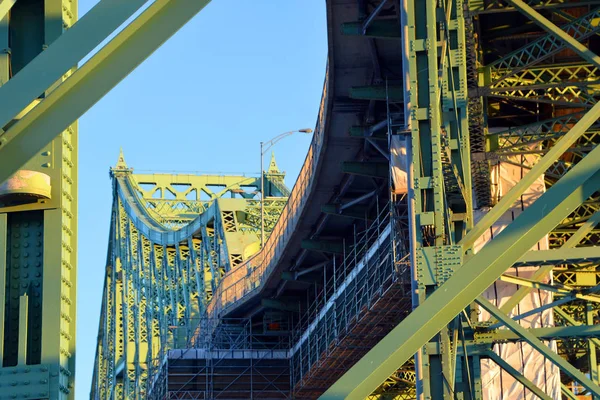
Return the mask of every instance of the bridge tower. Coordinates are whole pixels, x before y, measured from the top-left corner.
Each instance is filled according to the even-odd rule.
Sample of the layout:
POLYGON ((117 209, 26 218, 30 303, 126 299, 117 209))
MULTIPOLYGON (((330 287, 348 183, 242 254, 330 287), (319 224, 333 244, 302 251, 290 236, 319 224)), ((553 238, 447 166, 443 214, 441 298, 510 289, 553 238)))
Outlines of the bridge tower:
MULTIPOLYGON (((21 169, 0 185, 0 376, 1 398, 30 399, 74 399, 76 282, 77 144, 77 122, 74 122, 26 163, 21 169)), ((7 0, 0 3, 0 86, 5 85, 77 20, 77 0, 7 0)), ((0 129, 0 135, 19 122, 22 116, 38 104, 61 82, 62 78, 34 99, 29 106, 0 129)), ((17 91, 8 92, 18 96, 17 91)))

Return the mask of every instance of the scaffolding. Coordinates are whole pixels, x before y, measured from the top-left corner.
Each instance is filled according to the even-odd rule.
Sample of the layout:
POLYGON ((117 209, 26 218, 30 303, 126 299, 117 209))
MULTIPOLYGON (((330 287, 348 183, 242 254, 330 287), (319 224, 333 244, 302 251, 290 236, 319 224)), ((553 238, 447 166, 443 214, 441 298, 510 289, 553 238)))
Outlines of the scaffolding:
POLYGON ((324 268, 329 272, 304 313, 292 324, 290 320, 276 321, 279 329, 269 329, 271 323, 265 319, 261 322, 244 319, 227 318, 223 319, 203 318, 195 323, 198 327, 194 338, 182 349, 169 351, 157 365, 151 379, 150 399, 261 399, 314 398, 321 394, 346 371, 347 367, 358 360, 408 314, 411 308, 410 287, 410 272, 407 258, 395 253, 401 248, 396 237, 394 222, 387 204, 371 224, 363 232, 354 232, 353 243, 346 244, 344 254, 324 268))
POLYGON ((294 331, 293 344, 290 354, 293 394, 295 399, 316 398, 322 393, 406 316, 411 311, 410 272, 407 257, 395 253, 402 248, 397 240, 396 231, 390 210, 387 205, 377 219, 364 233, 354 235, 355 241, 343 258, 341 264, 334 266, 332 275, 294 331))
POLYGON ((253 331, 252 319, 223 319, 219 321, 211 319, 204 319, 199 322, 213 333, 204 335, 188 348, 169 351, 155 373, 149 400, 178 399, 287 399, 290 395, 290 367, 288 355, 289 341, 288 336, 275 336, 253 331))

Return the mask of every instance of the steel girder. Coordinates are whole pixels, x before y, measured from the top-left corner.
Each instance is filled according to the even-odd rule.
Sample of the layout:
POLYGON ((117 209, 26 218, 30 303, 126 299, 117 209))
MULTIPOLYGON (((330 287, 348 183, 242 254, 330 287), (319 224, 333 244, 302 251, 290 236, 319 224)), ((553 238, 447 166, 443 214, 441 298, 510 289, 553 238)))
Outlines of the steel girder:
MULTIPOLYGON (((0 182, 3 182, 77 118, 85 112, 205 6, 210 0, 185 0, 181 1, 165 0, 156 0, 89 60, 69 77, 15 124, 0 136, 0 155, 3 160, 3 167, 0 171, 0 182)), ((68 48, 76 57, 66 65, 50 58, 57 66, 53 74, 59 76, 94 48, 94 40, 84 41, 81 35, 69 35, 55 52, 59 55, 68 48)), ((40 93, 38 89, 46 84, 49 79, 33 79, 37 85, 27 92, 28 81, 14 85, 11 92, 24 90, 27 95, 16 106, 18 112, 40 93)), ((83 33, 103 25, 107 31, 119 20, 110 13, 112 0, 103 0, 101 5, 109 7, 99 25, 93 18, 83 24, 81 29, 83 33)), ((125 19, 136 10, 127 7, 120 16, 125 19)), ((98 38, 94 35, 90 36, 101 42, 107 35, 98 38)), ((31 72, 37 76, 39 70, 31 72)), ((6 118, 12 118, 16 115, 10 115, 6 118)))
MULTIPOLYGON (((117 167, 112 169, 114 188, 113 216, 107 261, 107 266, 92 388, 92 399, 145 399, 169 349, 199 346, 202 339, 196 331, 214 291, 224 274, 250 258, 258 249, 258 231, 249 217, 256 207, 252 202, 260 186, 258 179, 239 176, 215 176, 143 174, 134 175, 125 163, 122 154, 117 167), (192 219, 199 222, 195 229, 173 241, 157 241, 154 234, 145 228, 161 229, 167 232, 176 232, 186 228, 192 219), (162 201, 171 201, 164 207, 156 206, 162 201), (207 197, 201 199, 200 191, 207 197), (181 224, 172 224, 175 219, 181 224)), ((278 190, 271 192, 270 202, 280 199, 285 205, 285 199, 278 190)), ((281 208, 269 204, 272 213, 281 212, 281 208)), ((282 192, 288 192, 281 182, 282 192)))
POLYGON ((523 254, 569 214, 569 210, 580 204, 595 192, 600 186, 600 167, 593 158, 600 156, 600 149, 596 149, 568 174, 550 189, 493 240, 461 266, 452 276, 427 298, 424 302, 325 393, 323 398, 362 398, 370 393, 389 375, 415 353, 422 346, 474 300, 523 254))
MULTIPOLYGON (((0 299, 0 352, 3 396, 14 398, 40 398, 65 400, 74 398, 75 372, 77 220, 77 122, 69 121, 64 130, 57 131, 44 148, 21 160, 23 169, 15 179, 21 183, 18 198, 10 185, 2 185, 0 199, 0 285, 2 292, 0 299)), ((11 89, 16 78, 46 46, 55 42, 77 22, 77 1, 50 0, 39 2, 16 2, 9 0, 0 2, 0 77, 0 92, 8 94, 0 103, 2 110, 10 108, 20 93, 11 89)), ((69 64, 51 83, 57 85, 72 71, 73 64, 69 64)), ((48 95, 54 87, 50 85, 39 90, 35 97, 48 95)), ((0 159, 0 170, 4 171, 4 155, 0 159)))
MULTIPOLYGON (((434 290, 428 291, 426 285, 417 287, 425 299, 413 313, 338 381, 322 398, 363 398, 414 353, 424 386, 430 385, 433 378, 424 366, 431 365, 432 355, 439 355, 447 364, 435 370, 441 375, 441 385, 448 385, 452 390, 418 388, 416 396, 453 398, 457 375, 464 377, 465 370, 451 371, 467 359, 466 351, 460 355, 460 341, 452 340, 455 331, 448 325, 462 309, 473 310, 472 301, 509 268, 530 257, 533 265, 550 264, 542 268, 502 306, 503 313, 511 312, 530 290, 527 285, 555 292, 559 288, 536 282, 554 268, 556 276, 565 277, 559 286, 566 293, 554 303, 570 311, 581 287, 572 282, 587 282, 585 293, 596 292, 598 286, 595 257, 600 254, 595 247, 569 250, 575 247, 596 244, 597 207, 592 196, 597 189, 599 176, 593 158, 598 152, 595 130, 600 116, 594 88, 596 67, 588 63, 598 58, 586 45, 587 39, 598 32, 598 2, 589 3, 592 11, 571 18, 560 28, 539 14, 544 8, 537 3, 519 2, 518 6, 538 23, 552 32, 528 43, 504 57, 486 63, 476 47, 483 44, 474 42, 475 56, 467 61, 482 66, 478 91, 470 91, 470 95, 483 96, 483 114, 492 113, 486 96, 509 92, 523 114, 547 116, 532 124, 487 133, 486 118, 469 119, 471 136, 476 129, 486 133, 481 157, 484 163, 512 162, 515 155, 540 154, 523 164, 529 171, 472 229, 466 228, 466 236, 456 238, 465 260, 451 261, 452 239, 448 234, 449 222, 439 223, 436 213, 447 216, 453 205, 441 196, 435 198, 436 188, 448 188, 448 180, 436 185, 435 170, 423 179, 421 173, 434 159, 428 153, 439 154, 436 145, 436 127, 442 125, 436 115, 439 106, 430 99, 435 96, 444 96, 444 91, 436 92, 432 74, 443 61, 443 50, 437 54, 437 65, 433 60, 436 56, 429 48, 444 48, 443 35, 430 33, 423 40, 412 32, 444 25, 444 8, 431 2, 408 2, 404 3, 403 34, 407 51, 404 67, 411 82, 406 87, 411 97, 412 153, 409 141, 409 184, 414 182, 412 203, 414 213, 411 247, 419 248, 428 232, 423 226, 434 226, 428 243, 438 244, 435 251, 415 253, 426 260, 437 260, 430 255, 446 253, 445 262, 448 273, 434 290), (474 255, 471 250, 474 243, 545 172, 550 189, 498 235, 474 255), (542 254, 525 253, 531 245, 548 233, 566 243, 560 251, 568 256, 561 260, 544 258, 542 254), (585 62, 562 63, 546 64, 547 59, 568 47, 585 54, 585 62), (572 111, 566 113, 533 111, 524 101, 570 107, 572 111), (433 336, 438 350, 424 357, 418 349, 433 336), (423 201, 418 198, 428 190, 433 191, 429 213, 422 210, 423 201), (488 279, 466 297, 472 283, 495 269, 488 279), (415 121, 420 129, 431 124, 427 139, 415 135, 415 121), (580 250, 592 257, 589 261, 578 260, 574 253, 580 250), (429 67, 410 68, 427 57, 431 57, 429 67), (584 175, 572 174, 577 169, 582 172, 586 164, 590 169, 584 175), (560 193, 564 185, 569 185, 571 192, 560 193), (428 108, 427 114, 418 111, 425 103, 428 108), (467 277, 465 269, 470 266, 473 273, 467 277), (461 302, 460 306, 452 308, 451 301, 461 302), (428 7, 437 11, 436 16, 427 12, 428 7), (418 89, 423 86, 429 88, 429 94, 418 89), (581 108, 594 106, 587 113, 581 108), (558 270, 557 264, 568 265, 558 270), (428 324, 436 324, 428 331, 428 324)), ((498 358, 488 353, 475 353, 468 357, 471 391, 463 392, 465 398, 483 398, 477 387, 477 366, 481 358, 498 358)), ((593 391, 597 390, 597 380, 591 381, 563 360, 546 353, 555 360, 561 371, 581 380, 593 391)), ((592 376, 596 376, 595 338, 579 347, 588 357, 592 376)), ((542 398, 549 396, 521 375, 515 378, 542 398)), ((491 2, 489 11, 515 11, 507 4, 491 2)), ((477 3, 470 2, 468 19, 486 10, 477 3)), ((590 311, 578 324, 591 326, 597 317, 596 311, 590 311)), ((566 356, 569 340, 558 338, 560 355, 566 356)), ((513 375, 521 374, 505 363, 500 366, 513 375)), ((538 344, 532 336, 525 334, 527 344, 538 344)), ((563 394, 573 396, 564 386, 563 394)), ((442 121, 450 116, 442 113, 442 121)), ((417 256, 411 262, 418 264, 417 256)))

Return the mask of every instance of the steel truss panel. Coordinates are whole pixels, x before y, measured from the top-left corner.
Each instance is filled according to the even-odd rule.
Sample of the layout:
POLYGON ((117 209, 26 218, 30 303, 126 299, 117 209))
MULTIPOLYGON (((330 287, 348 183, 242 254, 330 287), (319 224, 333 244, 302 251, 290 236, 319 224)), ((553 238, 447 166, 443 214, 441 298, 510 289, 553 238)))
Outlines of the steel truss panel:
MULTIPOLYGON (((401 2, 405 59, 406 121, 408 134, 406 142, 409 219, 408 234, 410 241, 415 289, 413 301, 417 308, 324 394, 322 398, 364 398, 415 353, 416 398, 451 399, 458 395, 482 400, 480 359, 489 358, 541 399, 551 396, 490 350, 468 349, 465 333, 507 325, 519 338, 557 365, 563 377, 585 387, 591 393, 598 392, 596 334, 573 343, 561 336, 552 336, 558 343, 558 353, 552 353, 531 331, 514 322, 545 310, 555 310, 557 328, 563 323, 590 328, 597 320, 598 262, 598 240, 595 228, 599 220, 596 196, 600 174, 594 158, 598 154, 596 132, 600 114, 595 87, 598 57, 589 47, 598 29, 598 2, 542 5, 519 0, 468 3, 469 13, 461 20, 462 4, 408 1, 401 2), (459 211, 450 193, 456 184, 447 178, 453 175, 463 178, 462 184, 470 188, 469 176, 443 169, 445 146, 462 149, 460 135, 446 145, 442 128, 447 120, 467 123, 472 140, 482 138, 472 163, 490 167, 506 162, 528 171, 520 176, 511 190, 502 194, 477 224, 469 225, 470 211, 477 207, 462 189, 462 199, 468 204, 459 211), (521 12, 544 30, 527 41, 517 39, 506 56, 493 57, 486 53, 485 30, 496 22, 482 14, 500 11, 521 12), (445 111, 437 99, 463 99, 462 79, 454 86, 444 86, 443 66, 456 62, 455 71, 466 68, 470 75, 469 95, 480 99, 479 107, 469 106, 469 111, 482 114, 477 118, 445 111), (472 302, 497 279, 517 286, 500 310, 486 302, 484 308, 492 314, 490 321, 479 321, 474 314, 478 306, 472 302), (499 233, 493 227, 541 176, 545 176, 547 192, 533 202, 499 233), (452 36, 450 47, 458 50, 465 39, 474 47, 469 59, 445 58, 447 26, 457 27, 458 37, 452 36), (518 305, 534 288, 558 296, 535 309, 519 311, 518 305), (534 269, 531 278, 513 277, 506 272, 509 268, 526 265, 534 269), (529 251, 532 245, 549 233, 551 250, 529 251), (493 239, 474 254, 472 245, 492 228, 493 239), (502 126, 502 112, 494 114, 494 106, 517 113, 502 126), (558 283, 548 284, 541 281, 553 271, 558 283), (577 358, 579 370, 560 357, 577 358), (565 49, 572 50, 583 59, 578 62, 565 49), (461 256, 455 256, 455 245, 459 245, 461 256), (456 220, 464 223, 460 227, 452 226, 456 220), (498 128, 487 130, 493 122, 498 128)), ((478 200, 488 185, 477 175, 478 200)), ((563 384, 562 394, 573 399, 574 393, 563 384)), ((458 166, 460 158, 450 152, 449 159, 458 166)), ((478 167, 477 174, 491 171, 478 167)), ((460 109, 461 102, 456 101, 454 109, 460 109)))
MULTIPOLYGON (((170 349, 191 347, 199 339, 196 331, 214 291, 224 274, 250 258, 258 249, 258 224, 248 216, 256 214, 255 197, 260 186, 257 179, 240 176, 206 176, 161 174, 133 175, 121 154, 118 165, 111 170, 114 188, 113 218, 107 260, 107 270, 101 314, 102 318, 97 346, 92 392, 93 399, 139 399, 147 397, 152 384, 161 372, 162 362, 170 349), (156 207, 162 201, 166 201, 170 197, 175 197, 166 207, 156 207), (208 200, 200 199, 200 190, 207 196, 208 200), (183 236, 173 238, 176 232, 183 232, 183 236), (188 196, 196 190, 196 199, 188 196), (173 225, 173 218, 182 223, 173 225)), ((281 191, 270 192, 269 212, 274 215, 281 212, 282 207, 274 204, 276 199, 285 204, 287 188, 280 183, 281 191)))

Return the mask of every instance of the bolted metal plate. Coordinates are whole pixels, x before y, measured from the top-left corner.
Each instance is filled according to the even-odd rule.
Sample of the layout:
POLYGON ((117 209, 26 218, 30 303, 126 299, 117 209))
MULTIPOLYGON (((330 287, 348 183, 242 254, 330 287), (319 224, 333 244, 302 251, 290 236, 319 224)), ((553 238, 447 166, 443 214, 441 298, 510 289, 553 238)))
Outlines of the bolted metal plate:
POLYGON ((19 399, 23 400, 30 399, 45 399, 49 398, 49 367, 45 365, 37 365, 33 366, 27 366, 7 367, 0 369, 0 399, 19 399))

